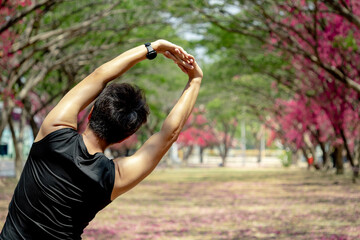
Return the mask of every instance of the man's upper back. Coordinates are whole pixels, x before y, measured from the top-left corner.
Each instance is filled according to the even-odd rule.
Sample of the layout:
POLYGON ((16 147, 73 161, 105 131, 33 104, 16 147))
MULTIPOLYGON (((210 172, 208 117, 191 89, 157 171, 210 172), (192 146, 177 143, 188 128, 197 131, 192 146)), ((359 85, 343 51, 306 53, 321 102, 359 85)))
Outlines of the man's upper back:
POLYGON ((89 154, 81 136, 75 130, 68 128, 62 128, 51 133, 33 145, 19 182, 9 207, 9 213, 1 235, 0 239, 81 239, 82 231, 94 217, 96 213, 111 202, 111 194, 113 189, 115 174, 114 163, 101 153, 89 154))

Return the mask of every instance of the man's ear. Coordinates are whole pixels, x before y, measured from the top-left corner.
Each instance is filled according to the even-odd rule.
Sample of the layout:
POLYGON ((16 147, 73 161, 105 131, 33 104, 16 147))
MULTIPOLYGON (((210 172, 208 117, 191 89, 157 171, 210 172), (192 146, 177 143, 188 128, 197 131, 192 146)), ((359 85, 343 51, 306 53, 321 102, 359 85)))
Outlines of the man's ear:
POLYGON ((94 107, 93 105, 88 116, 88 121, 90 121, 90 117, 91 118, 94 107))

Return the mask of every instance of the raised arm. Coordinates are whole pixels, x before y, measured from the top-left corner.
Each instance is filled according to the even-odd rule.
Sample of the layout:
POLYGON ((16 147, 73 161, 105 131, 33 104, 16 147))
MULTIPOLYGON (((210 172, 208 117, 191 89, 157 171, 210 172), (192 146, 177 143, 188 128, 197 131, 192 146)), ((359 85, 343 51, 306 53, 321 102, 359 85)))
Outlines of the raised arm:
MULTIPOLYGON (((109 82, 123 74, 137 63, 145 59, 146 59, 147 50, 145 46, 141 45, 127 51, 110 61, 103 64, 68 92, 47 116, 44 121, 36 138, 35 141, 39 141, 48 134, 58 129, 66 127, 77 129, 77 117, 80 111, 81 111, 87 106, 99 95, 106 85, 109 82)), ((169 42, 163 40, 159 40, 152 43, 153 48, 159 53, 171 52, 175 56, 178 63, 185 67, 190 67, 189 60, 183 49, 169 42)))
POLYGON ((165 53, 165 56, 174 60, 184 72, 188 74, 189 78, 188 82, 181 96, 164 122, 160 131, 148 139, 145 143, 133 156, 125 158, 119 158, 114 160, 117 167, 115 183, 112 198, 113 199, 132 188, 151 173, 161 159, 171 146, 177 139, 179 134, 190 114, 193 108, 198 95, 199 90, 203 75, 202 71, 195 61, 192 60, 193 69, 184 68, 178 61, 177 57, 170 53, 165 53))

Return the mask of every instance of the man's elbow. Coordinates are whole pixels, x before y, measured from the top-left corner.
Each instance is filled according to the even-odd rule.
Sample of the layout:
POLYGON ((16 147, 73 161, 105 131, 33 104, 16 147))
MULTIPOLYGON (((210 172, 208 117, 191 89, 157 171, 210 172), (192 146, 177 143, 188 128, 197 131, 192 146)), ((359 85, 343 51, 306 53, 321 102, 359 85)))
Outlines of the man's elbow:
POLYGON ((181 130, 182 129, 178 130, 172 133, 170 137, 170 142, 173 143, 177 141, 181 131, 181 130))
POLYGON ((171 129, 162 128, 161 132, 164 138, 170 145, 177 141, 178 138, 181 131, 181 128, 176 128, 169 130, 171 129))
POLYGON ((115 78, 111 75, 111 72, 107 67, 102 65, 94 70, 89 76, 91 76, 91 79, 98 83, 100 83, 106 86, 106 83, 115 78))

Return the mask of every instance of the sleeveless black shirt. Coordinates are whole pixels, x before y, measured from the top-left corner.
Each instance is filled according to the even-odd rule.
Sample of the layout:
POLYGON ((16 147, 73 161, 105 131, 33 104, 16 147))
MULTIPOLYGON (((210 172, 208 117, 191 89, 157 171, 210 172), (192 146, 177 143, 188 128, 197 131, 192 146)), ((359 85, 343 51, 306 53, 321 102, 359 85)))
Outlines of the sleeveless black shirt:
POLYGON ((10 204, 7 218, 0 236, 0 240, 34 239, 39 240, 64 239, 80 239, 84 229, 97 213, 111 202, 111 195, 114 183, 115 173, 114 163, 101 153, 89 154, 84 143, 81 135, 71 128, 64 128, 51 133, 41 140, 33 144, 26 163, 10 204))

